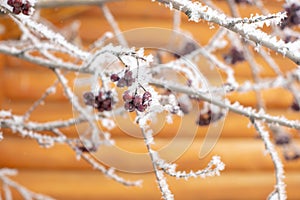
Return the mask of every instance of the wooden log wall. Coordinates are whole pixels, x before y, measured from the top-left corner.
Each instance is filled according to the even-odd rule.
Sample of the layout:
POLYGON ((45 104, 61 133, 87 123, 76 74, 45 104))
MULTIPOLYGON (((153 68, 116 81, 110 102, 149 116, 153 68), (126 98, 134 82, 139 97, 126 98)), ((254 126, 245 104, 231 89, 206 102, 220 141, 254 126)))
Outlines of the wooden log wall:
MULTIPOLYGON (((144 182, 141 188, 128 188, 108 179, 100 173, 95 171, 83 161, 76 160, 74 152, 64 145, 56 145, 52 148, 46 149, 39 147, 35 141, 18 137, 8 130, 4 130, 5 139, 0 142, 0 167, 9 167, 19 169, 19 175, 13 178, 30 189, 62 200, 89 199, 104 199, 108 200, 119 199, 161 199, 153 173, 139 174, 120 173, 120 175, 133 180, 142 178, 144 182)), ((205 128, 200 128, 191 146, 176 162, 181 170, 196 170, 206 165, 212 155, 219 154, 226 165, 226 169, 220 177, 216 177, 204 179, 192 179, 188 181, 169 178, 170 187, 177 199, 217 199, 221 200, 228 199, 232 200, 237 199, 265 199, 273 189, 275 180, 273 166, 269 156, 264 154, 264 145, 256 136, 254 129, 248 126, 249 121, 245 118, 229 112, 226 118, 220 139, 211 153, 204 159, 199 159, 198 154, 204 138, 205 128)), ((50 70, 44 68, 13 57, 0 55, 0 109, 10 109, 17 114, 23 114, 32 104, 55 79, 50 70)), ((128 1, 108 3, 108 6, 119 23, 120 28, 124 31, 136 28, 153 27, 172 28, 172 12, 164 6, 153 3, 149 0, 132 0, 128 1)), ((98 7, 88 6, 77 6, 73 7, 43 9, 41 13, 44 17, 56 26, 62 28, 77 20, 80 24, 78 35, 86 46, 91 43, 111 29, 98 7)), ((45 105, 41 106, 32 114, 31 119, 42 122, 57 119, 66 119, 72 116, 72 108, 62 93, 62 89, 58 88, 57 93, 47 98, 45 105)), ((292 101, 292 94, 282 89, 270 89, 262 92, 269 112, 273 114, 285 114, 288 119, 299 119, 299 114, 288 109, 292 101)), ((284 161, 286 173, 287 192, 289 199, 300 199, 300 160, 291 162, 284 161)), ((186 17, 182 16, 182 28, 191 32, 197 41, 205 45, 217 29, 210 29, 208 24, 202 22, 198 23, 188 22, 186 17)), ((119 129, 114 129, 112 135, 119 145, 125 148, 131 148, 137 152, 144 151, 144 147, 140 143, 133 140, 119 129)), ((4 16, 0 19, 6 31, 1 35, 1 39, 18 38, 20 33, 16 25, 4 16)), ((256 102, 255 94, 251 92, 243 94, 233 94, 228 97, 232 101, 238 101, 247 106, 255 106, 256 102)), ((156 142, 158 145, 167 143, 175 134, 177 126, 166 126, 156 138, 156 142)), ((250 77, 251 73, 247 64, 242 63, 235 66, 237 78, 241 82, 250 77)), ((284 72, 295 67, 293 63, 279 55, 273 54, 274 58, 284 72)), ((264 68, 260 71, 263 77, 271 77, 275 75, 266 65, 261 58, 257 57, 257 61, 264 68)), ((274 12, 282 10, 280 1, 264 1, 270 11, 274 12)), ((240 6, 240 11, 244 16, 248 16, 259 11, 253 7, 240 6)), ((218 6, 228 13, 229 9, 224 1, 215 1, 218 6)), ((72 127, 64 131, 68 136, 77 136, 76 129, 72 127)), ((291 132, 298 143, 299 133, 291 132)), ((178 145, 184 142, 188 138, 182 137, 178 145)), ((72 81, 75 77, 71 74, 68 78, 72 81)), ((180 119, 175 119, 175 123, 179 125, 180 119)), ((15 199, 21 198, 14 192, 15 199)), ((219 52, 220 58, 225 52, 219 52)), ((134 163, 138 166, 142 163, 134 163)))

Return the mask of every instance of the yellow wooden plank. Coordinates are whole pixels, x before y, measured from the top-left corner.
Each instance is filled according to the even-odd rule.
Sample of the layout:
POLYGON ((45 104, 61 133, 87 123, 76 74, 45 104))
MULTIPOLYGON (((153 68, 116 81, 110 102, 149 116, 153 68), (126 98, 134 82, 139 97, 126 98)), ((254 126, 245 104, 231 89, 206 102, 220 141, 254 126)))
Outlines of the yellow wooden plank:
MULTIPOLYGON (((161 198, 153 173, 143 174, 120 174, 123 176, 132 180, 140 179, 144 180, 142 187, 126 187, 108 179, 99 173, 94 171, 82 172, 84 171, 59 171, 37 170, 21 170, 18 176, 14 177, 14 180, 18 181, 32 190, 52 196, 58 199, 71 200, 77 200, 86 199, 93 200, 99 199, 114 200, 121 199, 126 200, 139 199, 152 200, 161 198)), ((195 200, 201 199, 220 200, 228 199, 235 200, 250 200, 265 199, 274 188, 274 176, 272 172, 236 172, 232 173, 228 172, 224 172, 220 177, 213 177, 204 179, 177 180, 173 178, 167 178, 172 192, 178 200, 184 199, 195 200)), ((300 182, 300 174, 297 172, 293 172, 286 175, 288 199, 295 200, 300 199, 300 194, 298 189, 300 182)))
MULTIPOLYGON (((205 167, 213 155, 219 155, 226 166, 226 171, 230 172, 237 171, 273 171, 273 165, 269 156, 264 154, 264 146, 262 141, 258 139, 221 139, 217 141, 212 151, 206 157, 199 159, 199 153, 204 142, 203 138, 189 139, 185 138, 175 139, 171 145, 171 139, 167 139, 155 138, 155 142, 154 148, 162 154, 161 156, 177 163, 180 170, 197 170, 205 167), (190 146, 188 142, 193 142, 190 146)), ((75 154, 67 145, 56 145, 50 149, 41 148, 36 141, 18 138, 7 137, 1 142, 0 147, 1 157, 0 162, 0 166, 16 168, 70 169, 89 169, 91 168, 84 160, 76 161, 75 154)), ((107 163, 106 155, 113 159, 120 161, 126 159, 124 168, 119 164, 113 166, 132 170, 141 169, 145 166, 143 162, 138 162, 132 154, 137 153, 146 153, 146 149, 142 139, 137 140, 129 137, 125 138, 114 138, 118 149, 107 147, 100 147, 102 161, 107 163), (128 153, 121 154, 123 151, 128 153), (129 166, 134 165, 134 167, 129 166)), ((294 161, 284 161, 286 171, 299 171, 300 167, 300 160, 294 161)), ((300 140, 296 140, 298 144, 300 140)), ((144 156, 148 158, 147 154, 144 156)))

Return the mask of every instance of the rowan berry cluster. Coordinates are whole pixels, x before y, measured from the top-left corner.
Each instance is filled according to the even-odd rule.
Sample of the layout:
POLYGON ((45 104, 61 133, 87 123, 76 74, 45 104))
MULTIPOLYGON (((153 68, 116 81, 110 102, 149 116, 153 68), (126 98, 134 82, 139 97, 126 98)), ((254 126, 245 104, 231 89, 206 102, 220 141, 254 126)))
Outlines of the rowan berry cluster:
MULTIPOLYGON (((125 103, 124 108, 130 112, 132 112, 136 110, 140 112, 144 112, 148 106, 150 106, 152 94, 143 88, 142 88, 144 91, 143 95, 136 94, 138 93, 136 92, 132 93, 128 90, 123 93, 123 99, 125 103)), ((110 78, 112 82, 116 82, 117 87, 128 87, 132 85, 135 80, 135 79, 131 70, 126 69, 123 76, 121 77, 117 74, 115 73, 110 76, 110 78)))
POLYGON ((29 1, 15 0, 7 0, 7 4, 12 7, 13 7, 13 13, 16 14, 20 14, 21 12, 25 15, 29 15, 30 13, 30 9, 32 6, 29 1))
POLYGON ((130 95, 130 91, 125 91, 123 95, 123 99, 125 103, 124 106, 124 108, 130 112, 137 110, 140 112, 144 112, 149 105, 150 107, 151 99, 152 96, 150 92, 146 91, 144 93, 142 96, 137 94, 132 95, 131 93, 130 95))
POLYGON ((96 97, 92 92, 87 92, 83 94, 84 103, 89 106, 91 106, 95 108, 100 112, 107 111, 111 111, 112 109, 112 104, 114 104, 114 103, 111 91, 101 91, 101 89, 96 97))

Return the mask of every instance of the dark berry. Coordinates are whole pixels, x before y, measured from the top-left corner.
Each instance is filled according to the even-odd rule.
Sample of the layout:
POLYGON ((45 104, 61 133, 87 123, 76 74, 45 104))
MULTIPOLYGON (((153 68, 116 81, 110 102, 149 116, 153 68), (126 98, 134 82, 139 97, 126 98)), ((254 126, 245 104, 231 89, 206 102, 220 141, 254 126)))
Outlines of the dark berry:
POLYGON ((240 4, 244 4, 242 3, 246 4, 250 4, 252 3, 248 0, 235 0, 235 3, 240 4))
POLYGON ((284 156, 285 160, 289 161, 296 160, 300 158, 300 154, 296 152, 294 153, 284 153, 284 156))
POLYGON ((187 86, 191 87, 192 85, 192 81, 193 80, 189 79, 187 81, 187 86))
POLYGON ((134 106, 138 107, 138 106, 143 104, 142 97, 141 97, 137 95, 133 98, 133 102, 134 106))
POLYGON ((127 84, 125 79, 124 78, 120 78, 117 83, 117 87, 125 87, 127 84))
POLYGON ((210 110, 206 113, 200 114, 200 115, 197 121, 195 122, 199 125, 202 126, 209 125, 211 121, 211 114, 212 114, 210 110))
POLYGON ((284 132, 285 133, 279 133, 275 135, 275 143, 278 145, 284 145, 289 144, 291 139, 290 135, 284 132))
POLYGON ((116 74, 112 74, 110 77, 111 81, 115 82, 119 80, 121 78, 116 74))
POLYGON ((90 106, 94 106, 95 100, 94 94, 91 92, 85 92, 83 95, 83 99, 85 104, 90 106))
POLYGON ((183 48, 181 49, 180 50, 180 51, 174 54, 174 57, 179 58, 182 56, 188 55, 189 54, 197 49, 197 47, 195 43, 193 42, 186 42, 183 48))
POLYGON ((111 98, 109 98, 105 99, 102 103, 102 107, 104 108, 104 110, 108 111, 112 110, 112 102, 111 98))
POLYGON ((284 40, 285 43, 294 42, 299 39, 297 36, 296 36, 289 35, 285 37, 284 40))
POLYGON ((140 104, 141 105, 136 106, 136 109, 140 112, 144 112, 147 107, 148 106, 144 105, 140 104))
POLYGON ((124 79, 127 80, 131 80, 132 78, 132 71, 126 70, 124 75, 124 79))
POLYGON ((86 146, 82 145, 76 147, 83 153, 92 152, 96 152, 97 150, 97 149, 94 145, 88 148, 86 146))
POLYGON ((123 100, 126 102, 131 102, 133 100, 133 96, 131 95, 129 91, 125 91, 123 95, 123 100))
POLYGON ((295 99, 291 106, 291 109, 295 111, 300 111, 300 105, 299 104, 295 99))
POLYGON ((13 13, 16 14, 20 14, 22 10, 20 9, 22 8, 16 7, 13 8, 13 13))
POLYGON ((124 108, 130 112, 133 112, 135 109, 135 107, 132 102, 127 102, 124 104, 124 108))
POLYGON ((143 95, 143 101, 147 101, 151 99, 152 96, 150 92, 146 91, 143 95))
POLYGON ((22 0, 15 0, 13 3, 13 7, 20 8, 21 8, 23 4, 22 0))
POLYGON ((222 112, 214 113, 210 110, 209 111, 203 114, 200 114, 200 115, 197 121, 196 122, 198 125, 203 126, 209 125, 210 123, 215 122, 222 118, 223 117, 223 113, 222 112))
POLYGON ((132 79, 126 80, 126 84, 127 86, 131 86, 135 79, 134 78, 130 78, 132 79))
POLYGON ((180 109, 184 114, 188 114, 190 111, 191 110, 190 107, 183 102, 179 103, 178 104, 178 105, 180 109))
POLYGON ((146 91, 143 95, 142 99, 143 105, 145 105, 149 106, 152 100, 151 98, 152 96, 150 92, 146 91))
POLYGON ((13 5, 15 1, 16 0, 8 0, 7 3, 8 5, 13 6, 13 5))
POLYGON ((232 47, 227 54, 226 53, 223 57, 226 63, 234 65, 235 64, 238 62, 241 62, 245 60, 245 58, 243 53, 244 52, 239 50, 235 47, 232 47))
POLYGON ((293 3, 291 4, 285 5, 285 7, 284 8, 287 14, 287 17, 282 21, 281 25, 281 29, 283 29, 287 26, 291 26, 298 25, 300 24, 300 5, 293 3))
POLYGON ((22 13, 25 15, 29 15, 31 5, 30 4, 27 0, 26 3, 22 5, 22 13))

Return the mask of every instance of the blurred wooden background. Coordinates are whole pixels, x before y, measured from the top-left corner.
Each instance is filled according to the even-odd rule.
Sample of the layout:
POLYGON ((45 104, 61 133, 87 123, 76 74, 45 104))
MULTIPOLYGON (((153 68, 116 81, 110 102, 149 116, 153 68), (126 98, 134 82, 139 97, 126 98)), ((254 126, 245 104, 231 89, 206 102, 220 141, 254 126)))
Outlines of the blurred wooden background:
MULTIPOLYGON (((133 180, 144 179, 143 187, 139 188, 132 187, 128 188, 106 178, 100 173, 95 171, 83 161, 76 161, 74 152, 64 145, 57 145, 50 149, 43 149, 34 141, 18 137, 6 129, 4 133, 5 138, 0 144, 0 167, 8 167, 20 169, 19 175, 13 178, 30 189, 64 200, 70 199, 161 199, 160 194, 155 181, 154 174, 132 174, 120 173, 120 175, 133 180)), ((268 155, 264 156, 264 147, 262 142, 256 138, 256 134, 253 128, 248 128, 248 120, 230 112, 226 119, 220 140, 207 158, 199 160, 198 155, 204 136, 200 130, 195 139, 193 144, 176 163, 181 170, 198 169, 206 165, 210 157, 215 154, 220 155, 227 167, 220 177, 202 179, 178 180, 168 177, 168 181, 176 199, 186 199, 190 200, 199 199, 265 199, 272 190, 275 181, 272 163, 268 155)), ((40 97, 44 90, 53 83, 55 76, 49 70, 12 57, 1 55, 0 70, 0 109, 11 109, 14 113, 21 114, 29 108, 36 99, 40 97)), ((107 4, 123 31, 135 28, 154 27, 172 28, 172 12, 164 6, 153 3, 149 0, 132 0, 107 4)), ((111 28, 103 16, 100 8, 93 6, 77 6, 73 7, 43 9, 41 14, 56 26, 62 28, 69 25, 75 20, 81 23, 78 34, 84 44, 90 44, 111 28)), ((72 116, 72 108, 62 93, 61 87, 55 95, 50 96, 43 106, 39 107, 31 116, 31 120, 44 121, 58 119, 66 119, 72 116)), ((292 101, 292 94, 282 89, 273 89, 262 92, 269 112, 273 114, 282 114, 291 119, 299 119, 299 114, 288 109, 292 101)), ((300 199, 300 160, 291 162, 284 162, 286 173, 287 192, 289 199, 300 199)), ((182 16, 182 29, 192 32, 196 40, 205 45, 216 29, 210 29, 208 24, 202 22, 198 23, 188 22, 186 17, 182 16)), ((1 35, 1 39, 18 38, 20 34, 16 26, 3 15, 0 20, 5 27, 5 32, 1 35)), ((233 101, 238 100, 244 105, 253 106, 257 103, 253 92, 244 94, 232 94, 229 98, 233 101)), ((119 130, 113 130, 113 137, 122 146, 132 146, 137 149, 142 148, 119 130)), ((242 63, 235 66, 237 79, 242 81, 251 76, 248 64, 242 63)), ((170 126, 165 128, 156 139, 157 143, 162 143, 169 140, 172 136, 173 128, 170 126)), ((283 71, 293 69, 294 64, 278 55, 273 55, 277 63, 281 66, 283 71)), ((283 10, 279 1, 264 1, 268 9, 272 12, 283 10)), ((263 77, 270 77, 275 75, 265 64, 259 56, 256 61, 263 66, 261 73, 263 77)), ((252 7, 241 6, 240 11, 246 16, 260 11, 252 7)), ((229 9, 224 0, 213 1, 224 10, 229 13, 229 9)), ((74 128, 66 129, 66 134, 76 136, 77 134, 74 128)), ((293 132, 294 137, 299 138, 299 133, 293 132)), ((220 58, 225 52, 217 52, 220 58)), ((16 199, 21 198, 14 193, 16 199)), ((183 136, 182 141, 186 140, 183 136)))

